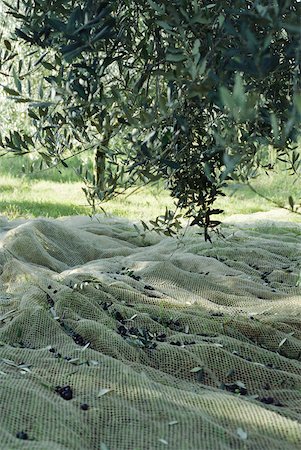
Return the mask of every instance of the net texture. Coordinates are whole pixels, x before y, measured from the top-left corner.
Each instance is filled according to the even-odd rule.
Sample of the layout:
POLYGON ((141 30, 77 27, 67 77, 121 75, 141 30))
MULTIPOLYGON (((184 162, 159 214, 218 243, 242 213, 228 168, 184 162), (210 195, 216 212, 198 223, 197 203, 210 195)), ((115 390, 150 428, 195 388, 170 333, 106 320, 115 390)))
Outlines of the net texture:
POLYGON ((129 222, 99 217, 95 220, 79 217, 61 220, 1 221, 0 280, 0 449, 61 450, 144 450, 148 449, 201 450, 251 449, 291 450, 301 448, 301 298, 300 291, 301 225, 284 227, 242 228, 227 226, 220 237, 215 236, 212 243, 206 243, 200 235, 190 232, 180 239, 164 238, 152 233, 138 234, 129 222))

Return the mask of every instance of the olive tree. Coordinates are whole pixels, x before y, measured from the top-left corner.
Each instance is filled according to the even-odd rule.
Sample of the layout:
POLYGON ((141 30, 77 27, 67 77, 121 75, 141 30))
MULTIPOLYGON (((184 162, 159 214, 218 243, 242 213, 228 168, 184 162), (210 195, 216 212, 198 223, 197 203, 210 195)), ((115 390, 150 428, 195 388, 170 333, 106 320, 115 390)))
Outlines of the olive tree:
MULTIPOLYGON (((300 173, 300 155, 296 144, 300 130, 301 104, 300 69, 301 41, 301 3, 296 0, 232 0, 210 1, 184 0, 121 0, 108 2, 87 0, 75 1, 20 0, 14 7, 7 5, 9 13, 18 21, 13 42, 6 45, 5 53, 13 52, 16 45, 25 44, 27 56, 21 64, 5 63, 12 80, 3 88, 16 102, 25 102, 34 127, 32 135, 13 130, 3 139, 5 149, 21 153, 37 147, 48 164, 59 161, 66 165, 66 154, 95 149, 95 172, 86 191, 91 202, 107 199, 140 180, 145 182, 164 178, 179 208, 192 224, 203 225, 207 239, 209 229, 219 224, 214 215, 222 212, 214 207, 214 202, 230 179, 248 179, 255 169, 266 163, 263 148, 273 147, 277 158, 288 162, 291 172, 300 173), (38 73, 39 85, 32 88, 31 79, 33 73, 38 73), (120 137, 117 146, 114 136, 120 137)), ((170 219, 169 233, 178 223, 170 212, 164 219, 170 219)))

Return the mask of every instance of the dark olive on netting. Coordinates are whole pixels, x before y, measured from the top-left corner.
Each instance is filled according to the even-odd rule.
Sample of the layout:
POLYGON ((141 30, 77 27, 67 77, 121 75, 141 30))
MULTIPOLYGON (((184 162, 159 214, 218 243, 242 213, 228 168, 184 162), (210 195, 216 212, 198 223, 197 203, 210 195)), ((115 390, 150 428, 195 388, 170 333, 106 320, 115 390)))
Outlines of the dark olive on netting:
POLYGON ((273 397, 264 397, 260 399, 260 402, 267 404, 273 404, 274 402, 274 401, 273 397))
POLYGON ((16 433, 16 437, 19 439, 26 440, 28 440, 28 434, 26 432, 22 431, 16 433))
POLYGON ((162 342, 166 341, 167 335, 164 333, 158 333, 155 337, 156 340, 160 342, 162 342))
POLYGON ((117 321, 122 322, 124 321, 124 318, 119 311, 116 311, 115 313, 115 317, 117 321))
POLYGON ((122 326, 119 326, 117 330, 119 334, 124 335, 126 335, 128 330, 127 329, 124 325, 120 325, 122 326))
POLYGON ((145 285, 144 288, 144 289, 151 290, 155 290, 154 287, 153 287, 149 285, 145 285))
POLYGON ((68 384, 67 386, 62 386, 64 387, 58 386, 55 388, 55 392, 59 394, 63 399, 67 400, 71 400, 73 397, 73 393, 71 388, 68 384))
POLYGON ((89 409, 89 405, 85 403, 80 405, 80 409, 85 411, 89 409))

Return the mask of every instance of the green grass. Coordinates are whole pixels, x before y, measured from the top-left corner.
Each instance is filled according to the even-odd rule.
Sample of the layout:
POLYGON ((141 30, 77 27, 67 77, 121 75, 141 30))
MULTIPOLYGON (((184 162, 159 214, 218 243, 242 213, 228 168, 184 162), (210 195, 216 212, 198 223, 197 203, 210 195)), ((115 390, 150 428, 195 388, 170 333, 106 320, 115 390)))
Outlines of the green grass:
POLYGON ((21 178, 0 175, 0 213, 12 219, 19 217, 29 218, 42 216, 49 217, 56 217, 68 215, 84 214, 88 214, 90 210, 86 205, 86 201, 84 193, 82 192, 80 183, 61 183, 49 181, 31 181, 21 178))
MULTIPOLYGON (((22 164, 29 170, 30 162, 26 157, 0 157, 0 214, 4 215, 11 219, 22 217, 29 218, 42 216, 49 217, 56 217, 72 215, 87 215, 91 213, 84 194, 82 190, 83 184, 79 179, 74 169, 81 163, 79 159, 72 161, 68 169, 62 168, 60 173, 55 169, 40 172, 36 169, 32 174, 26 175, 22 172, 22 164)), ((137 220, 141 219, 148 220, 164 213, 166 207, 173 208, 173 200, 161 183, 155 186, 144 187, 119 197, 103 205, 108 214, 137 220)), ((269 211, 277 206, 256 195, 245 185, 232 184, 226 191, 227 195, 217 200, 216 206, 225 210, 223 217, 235 214, 247 214, 262 211, 269 211)), ((298 204, 301 200, 301 187, 287 173, 279 168, 278 172, 274 173, 269 176, 263 174, 251 183, 262 195, 273 199, 284 206, 288 206, 288 198, 291 194, 298 204)), ((89 165, 91 168, 91 161, 86 161, 89 165)), ((300 216, 296 216, 296 220, 300 220, 300 216)))
POLYGON ((27 156, 13 156, 8 155, 0 157, 0 176, 5 175, 9 175, 12 177, 24 177, 26 173, 26 179, 31 180, 43 180, 61 183, 77 182, 79 178, 76 172, 76 168, 78 168, 80 164, 85 164, 90 171, 92 168, 92 161, 91 157, 81 158, 77 156, 67 161, 68 165, 68 168, 64 167, 61 165, 56 168, 48 168, 44 163, 41 171, 40 168, 40 161, 32 160, 27 156), (32 166, 32 172, 30 171, 32 166))
MULTIPOLYGON (((230 185, 226 192, 227 196, 217 200, 216 206, 220 207, 226 211, 224 215, 243 214, 268 211, 278 207, 284 207, 289 208, 288 198, 291 196, 295 199, 295 204, 300 206, 301 202, 301 191, 300 180, 298 184, 296 177, 290 176, 281 165, 276 172, 268 174, 262 173, 259 177, 254 179, 250 183, 260 195, 256 195, 247 185, 235 184, 230 185), (272 203, 263 197, 273 200, 272 203)), ((301 207, 299 210, 301 214, 301 207)))

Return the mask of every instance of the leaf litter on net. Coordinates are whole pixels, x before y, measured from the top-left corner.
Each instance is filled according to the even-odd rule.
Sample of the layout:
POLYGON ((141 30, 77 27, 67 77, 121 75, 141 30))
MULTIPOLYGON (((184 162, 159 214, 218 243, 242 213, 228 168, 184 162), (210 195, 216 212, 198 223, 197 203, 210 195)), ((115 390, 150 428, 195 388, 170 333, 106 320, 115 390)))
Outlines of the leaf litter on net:
POLYGON ((247 432, 243 430, 243 429, 239 427, 236 431, 238 436, 243 440, 246 440, 248 436, 247 432))
POLYGON ((107 394, 112 391, 114 390, 110 388, 103 388, 101 389, 100 389, 98 393, 98 397, 101 397, 107 394))

